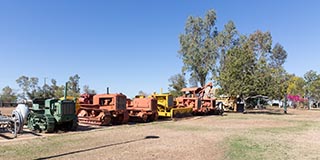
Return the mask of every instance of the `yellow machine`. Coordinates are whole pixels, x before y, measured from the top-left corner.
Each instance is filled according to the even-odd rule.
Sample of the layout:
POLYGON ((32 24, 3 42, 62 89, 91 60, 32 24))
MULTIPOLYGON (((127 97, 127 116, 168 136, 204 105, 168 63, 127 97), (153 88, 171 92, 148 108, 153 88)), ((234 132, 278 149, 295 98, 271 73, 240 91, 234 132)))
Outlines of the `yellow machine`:
MULTIPOLYGON (((80 108, 80 104, 77 98, 71 96, 67 96, 66 99, 67 100, 72 100, 76 102, 76 114, 77 114, 80 108)), ((64 100, 64 97, 61 97, 60 100, 64 100)))
POLYGON ((135 98, 145 98, 145 96, 143 95, 136 95, 135 98))
POLYGON ((222 103, 220 104, 222 104, 225 111, 235 111, 235 112, 237 111, 237 107, 236 98, 234 97, 224 97, 220 96, 222 97, 217 97, 216 102, 218 104, 222 103))
POLYGON ((158 93, 153 93, 153 94, 148 97, 152 97, 156 99, 157 99, 158 109, 158 113, 159 117, 168 117, 172 118, 181 117, 192 115, 192 107, 183 107, 179 108, 175 105, 174 100, 172 95, 168 93, 164 93, 156 94, 158 93))

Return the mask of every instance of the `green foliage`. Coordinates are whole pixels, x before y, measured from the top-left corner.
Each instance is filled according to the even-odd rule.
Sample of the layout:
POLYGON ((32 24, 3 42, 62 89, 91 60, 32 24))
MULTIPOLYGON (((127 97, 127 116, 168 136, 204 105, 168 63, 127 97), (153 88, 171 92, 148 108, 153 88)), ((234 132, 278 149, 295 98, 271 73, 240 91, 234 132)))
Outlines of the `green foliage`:
POLYGON ((230 140, 229 141, 228 143, 230 148, 227 154, 227 157, 230 159, 241 159, 246 160, 255 159, 263 159, 262 153, 266 151, 266 148, 260 144, 253 141, 247 138, 239 136, 230 140))
POLYGON ((277 99, 282 99, 285 95, 287 84, 285 83, 286 79, 286 73, 282 66, 287 56, 285 50, 280 44, 276 44, 272 50, 272 35, 268 32, 263 32, 258 30, 247 37, 242 35, 236 40, 233 41, 237 42, 227 50, 227 54, 225 55, 223 60, 220 60, 220 73, 217 79, 218 83, 226 94, 233 95, 242 95, 246 96, 257 95, 265 95, 277 99))
POLYGON ((40 80, 36 77, 30 77, 30 78, 26 76, 20 76, 16 81, 20 88, 22 89, 23 93, 20 95, 19 96, 24 99, 28 98, 31 99, 32 99, 38 96, 39 95, 37 91, 38 89, 39 91, 38 82, 40 80))
POLYGON ((272 78, 270 69, 268 65, 268 57, 270 56, 271 52, 272 38, 270 33, 268 32, 263 32, 258 30, 249 36, 245 45, 247 45, 247 52, 255 54, 254 55, 254 61, 252 66, 253 74, 253 87, 251 91, 251 95, 268 95, 271 84, 268 82, 270 82, 272 78))
POLYGON ((57 85, 57 81, 55 79, 51 79, 51 86, 50 88, 52 89, 50 89, 55 98, 59 98, 64 96, 64 90, 65 86, 64 85, 60 86, 57 85))
POLYGON ((284 48, 281 44, 277 43, 272 50, 272 54, 270 58, 271 58, 271 66, 274 68, 279 68, 284 64, 287 57, 287 53, 284 48))
POLYGON ((75 76, 71 76, 69 77, 68 86, 68 95, 71 96, 78 97, 80 95, 80 91, 79 82, 80 78, 78 74, 73 75, 75 76))
POLYGON ((83 92, 89 94, 96 94, 96 91, 94 89, 90 89, 89 85, 84 85, 83 88, 83 92))
POLYGON ((170 77, 169 82, 170 83, 169 86, 169 92, 175 97, 181 96, 183 93, 182 94, 181 89, 185 88, 186 86, 186 82, 185 77, 181 74, 177 74, 175 75, 170 77))
POLYGON ((141 90, 138 92, 139 97, 140 96, 148 97, 148 95, 151 95, 141 90))
POLYGON ((16 93, 14 93, 12 89, 8 86, 7 86, 2 89, 1 98, 0 100, 3 102, 15 102, 17 100, 17 96, 16 93))
POLYGON ((265 95, 277 99, 283 99, 286 93, 288 85, 288 79, 287 74, 282 66, 287 58, 287 53, 282 45, 278 43, 272 48, 272 37, 270 32, 263 32, 258 30, 248 36, 242 35, 237 31, 236 26, 231 20, 225 25, 223 30, 219 32, 215 26, 216 18, 215 10, 209 10, 204 18, 188 16, 184 34, 180 35, 180 47, 179 54, 184 64, 182 71, 186 71, 191 73, 190 80, 195 87, 198 81, 202 87, 210 74, 210 72, 224 93, 230 95, 242 95, 246 96, 257 95, 265 95))
MULTIPOLYGON (((39 80, 37 77, 33 77, 21 76, 16 81, 20 88, 22 89, 23 93, 19 95, 22 99, 47 98, 59 98, 64 96, 64 90, 65 86, 63 85, 59 86, 58 87, 57 82, 55 79, 51 79, 51 85, 47 84, 44 84, 41 88, 38 84, 39 80)), ((70 77, 68 83, 68 95, 76 97, 80 95, 79 81, 80 77, 76 74, 76 75, 70 77)))
POLYGON ((182 71, 184 72, 187 71, 191 73, 191 77, 195 77, 198 82, 200 82, 200 85, 203 86, 205 85, 209 72, 213 70, 216 63, 216 60, 218 56, 217 49, 217 45, 216 41, 217 33, 215 25, 216 19, 216 14, 214 10, 209 10, 206 14, 204 18, 198 17, 194 17, 192 16, 188 17, 185 27, 185 33, 180 35, 180 47, 179 54, 184 64, 182 71))
POLYGON ((296 76, 292 76, 289 80, 287 91, 288 94, 295 95, 300 95, 298 96, 303 97, 305 92, 304 93, 304 88, 305 82, 303 78, 296 76))
POLYGON ((253 82, 253 72, 252 68, 254 60, 254 57, 252 53, 247 53, 244 49, 240 48, 235 48, 228 51, 225 57, 225 60, 223 64, 222 69, 218 78, 218 80, 223 92, 228 94, 232 96, 241 95, 249 95, 252 90, 254 89, 253 82))
POLYGON ((285 98, 285 95, 287 95, 287 90, 289 83, 290 76, 289 74, 285 72, 285 71, 282 67, 275 69, 271 68, 271 74, 272 78, 270 82, 269 83, 269 89, 268 94, 269 98, 274 99, 281 100, 285 98))
MULTIPOLYGON (((235 25, 233 21, 229 21, 224 27, 224 28, 225 29, 218 33, 217 39, 219 54, 220 60, 219 58, 220 64, 220 66, 223 66, 225 58, 226 58, 226 54, 228 51, 229 50, 239 45, 239 35, 235 25)), ((219 73, 219 68, 218 71, 219 73)))
POLYGON ((320 75, 315 71, 311 70, 304 74, 305 86, 306 95, 310 98, 314 100, 320 100, 320 75))
POLYGON ((188 81, 189 87, 198 87, 198 82, 197 78, 193 75, 192 74, 188 81))

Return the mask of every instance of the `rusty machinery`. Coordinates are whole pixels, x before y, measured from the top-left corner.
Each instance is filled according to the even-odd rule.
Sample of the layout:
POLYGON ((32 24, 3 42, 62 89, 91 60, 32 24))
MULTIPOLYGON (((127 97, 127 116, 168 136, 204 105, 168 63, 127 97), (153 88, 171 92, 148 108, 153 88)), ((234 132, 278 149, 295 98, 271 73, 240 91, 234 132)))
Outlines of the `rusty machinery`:
POLYGON ((31 107, 30 112, 27 119, 28 123, 28 128, 31 130, 43 131, 48 132, 54 132, 54 131, 59 129, 68 130, 73 130, 73 131, 77 130, 78 125, 78 121, 77 117, 75 113, 76 108, 74 100, 68 100, 67 97, 67 82, 66 85, 64 92, 64 98, 62 99, 54 99, 56 98, 49 99, 45 99, 37 98, 33 100, 32 109, 31 107))
POLYGON ((140 121, 144 122, 155 121, 158 119, 157 104, 157 100, 154 98, 149 97, 147 98, 144 96, 136 96, 133 100, 127 99, 127 108, 129 115, 130 119, 128 120, 133 121, 140 121))
POLYGON ((80 98, 79 97, 80 108, 78 114, 78 119, 80 123, 99 125, 120 124, 127 123, 129 118, 128 113, 126 109, 126 96, 120 93, 121 94, 112 94, 106 93, 108 94, 95 94, 97 95, 89 94, 82 94, 80 98))
POLYGON ((162 91, 159 93, 154 93, 148 97, 150 97, 155 98, 157 101, 157 105, 158 113, 159 117, 168 117, 172 118, 188 116, 191 115, 192 111, 192 107, 186 106, 177 106, 172 95, 168 93, 162 93, 162 91))
POLYGON ((221 94, 221 92, 220 88, 215 88, 211 91, 214 93, 212 93, 216 98, 216 104, 223 107, 224 111, 229 112, 243 112, 244 110, 244 100, 239 96, 233 96, 221 94))
POLYGON ((222 105, 224 109, 224 111, 232 111, 236 112, 237 110, 237 101, 236 97, 226 96, 219 96, 221 97, 217 97, 216 102, 217 105, 222 105))
POLYGON ((181 91, 183 92, 183 96, 176 98, 177 104, 179 106, 183 106, 192 107, 193 109, 193 114, 197 115, 198 114, 202 115, 205 114, 223 114, 223 107, 220 105, 216 105, 216 99, 212 96, 211 91, 212 87, 212 83, 211 82, 209 83, 203 87, 183 88, 181 91))
POLYGON ((16 138, 18 133, 21 133, 23 130, 23 126, 26 122, 27 116, 29 112, 28 107, 26 104, 18 104, 18 105, 13 111, 11 116, 2 115, 0 111, 0 131, 7 131, 11 132, 14 136, 14 138, 16 138))

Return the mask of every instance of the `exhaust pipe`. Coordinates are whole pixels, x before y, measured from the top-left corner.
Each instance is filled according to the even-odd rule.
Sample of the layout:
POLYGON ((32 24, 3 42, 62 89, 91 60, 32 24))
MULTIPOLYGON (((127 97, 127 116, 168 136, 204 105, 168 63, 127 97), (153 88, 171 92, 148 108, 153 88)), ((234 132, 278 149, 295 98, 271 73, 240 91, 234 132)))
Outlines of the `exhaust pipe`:
POLYGON ((68 85, 67 81, 65 86, 64 93, 64 100, 68 99, 67 98, 67 89, 68 85))

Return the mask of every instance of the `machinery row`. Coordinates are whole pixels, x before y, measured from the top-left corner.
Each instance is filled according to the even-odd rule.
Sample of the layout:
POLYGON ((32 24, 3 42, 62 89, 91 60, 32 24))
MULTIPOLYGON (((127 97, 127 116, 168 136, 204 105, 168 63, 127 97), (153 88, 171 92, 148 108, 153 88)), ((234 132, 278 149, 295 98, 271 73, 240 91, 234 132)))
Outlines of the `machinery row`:
POLYGON ((122 93, 111 94, 107 88, 107 94, 89 94, 85 93, 78 97, 68 97, 66 88, 64 97, 59 99, 34 99, 32 106, 29 110, 25 104, 19 104, 11 117, 0 117, 1 127, 5 128, 15 134, 22 131, 23 126, 25 123, 30 130, 42 132, 54 132, 58 130, 77 130, 78 123, 93 125, 115 125, 128 123, 129 121, 142 122, 146 122, 157 121, 159 117, 166 117, 173 118, 194 115, 200 115, 223 114, 224 110, 224 107, 222 102, 217 103, 216 99, 212 96, 212 82, 203 87, 187 88, 182 89, 183 96, 175 98, 169 93, 154 93, 147 97, 140 95, 137 96, 133 99, 129 99, 122 93))

